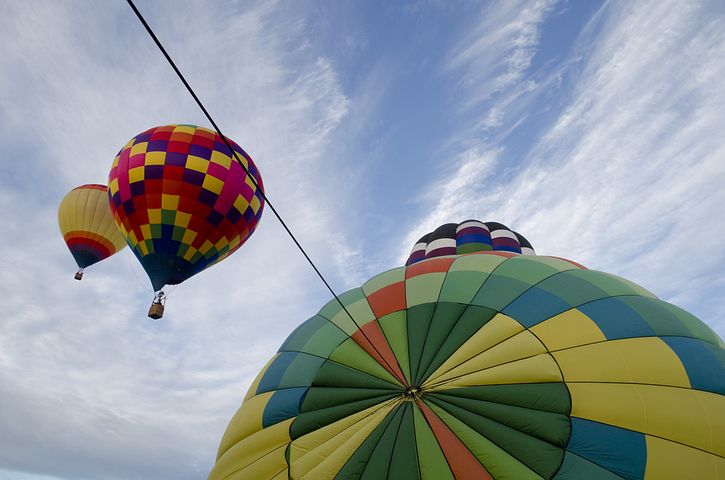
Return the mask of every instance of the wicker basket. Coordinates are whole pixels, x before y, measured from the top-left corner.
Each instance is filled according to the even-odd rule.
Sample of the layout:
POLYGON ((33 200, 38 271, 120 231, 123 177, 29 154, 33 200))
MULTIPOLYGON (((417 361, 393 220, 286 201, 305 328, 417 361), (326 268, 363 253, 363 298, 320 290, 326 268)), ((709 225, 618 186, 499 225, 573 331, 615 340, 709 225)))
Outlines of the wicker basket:
POLYGON ((153 303, 150 307, 148 314, 148 318, 149 317, 153 319, 159 319, 163 317, 164 310, 164 306, 160 303, 153 303))

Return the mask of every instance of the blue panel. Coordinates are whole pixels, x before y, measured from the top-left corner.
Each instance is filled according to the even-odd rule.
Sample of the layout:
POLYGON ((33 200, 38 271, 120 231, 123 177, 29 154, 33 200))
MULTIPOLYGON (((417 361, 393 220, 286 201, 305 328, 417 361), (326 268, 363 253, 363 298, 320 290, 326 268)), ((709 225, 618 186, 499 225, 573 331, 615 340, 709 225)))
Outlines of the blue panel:
POLYGON ((570 309, 572 306, 565 302, 560 298, 544 290, 533 287, 519 297, 503 310, 503 313, 515 319, 528 328, 533 326, 553 316, 570 309))
POLYGON ((456 238, 456 242, 457 246, 470 243, 480 243, 490 245, 492 245, 492 240, 490 234, 480 233, 469 233, 471 234, 462 235, 456 238))
POLYGON ((564 457, 564 460, 559 470, 553 478, 553 480, 621 480, 621 477, 608 470, 585 459, 567 450, 564 457))
POLYGON ((295 352, 281 352, 278 356, 267 369, 261 380, 255 393, 257 394, 273 390, 277 388, 284 374, 291 363, 299 354, 295 352))
POLYGON ((654 336, 655 333, 649 324, 638 313, 617 297, 608 297, 576 307, 595 322, 609 340, 616 339, 650 336, 654 336))
POLYGON ((725 350, 698 339, 679 337, 661 337, 676 354, 683 364, 693 388, 725 395, 725 350))
POLYGON ((278 351, 280 352, 300 348, 323 326, 330 321, 318 315, 317 315, 300 324, 286 339, 278 351))
POLYGON ((574 417, 571 417, 572 432, 567 450, 624 478, 633 480, 644 478, 647 455, 645 434, 574 417))
POLYGON ((262 421, 263 429, 290 418, 296 417, 300 411, 300 406, 309 387, 296 387, 294 388, 288 388, 276 391, 269 400, 264 410, 262 421))

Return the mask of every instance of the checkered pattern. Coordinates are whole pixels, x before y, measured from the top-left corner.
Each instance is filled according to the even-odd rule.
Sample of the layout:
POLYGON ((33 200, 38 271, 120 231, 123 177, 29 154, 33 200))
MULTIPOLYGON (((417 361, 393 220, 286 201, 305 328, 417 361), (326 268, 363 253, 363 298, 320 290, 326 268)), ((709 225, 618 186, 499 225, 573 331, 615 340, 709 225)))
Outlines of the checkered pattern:
POLYGON ((190 125, 169 125, 150 129, 136 136, 123 147, 115 158, 109 176, 109 200, 116 222, 127 241, 149 275, 155 290, 160 290, 165 284, 177 284, 228 256, 240 247, 254 231, 263 211, 263 182, 251 157, 232 141, 228 141, 256 182, 257 186, 235 159, 220 136, 211 130, 190 125))

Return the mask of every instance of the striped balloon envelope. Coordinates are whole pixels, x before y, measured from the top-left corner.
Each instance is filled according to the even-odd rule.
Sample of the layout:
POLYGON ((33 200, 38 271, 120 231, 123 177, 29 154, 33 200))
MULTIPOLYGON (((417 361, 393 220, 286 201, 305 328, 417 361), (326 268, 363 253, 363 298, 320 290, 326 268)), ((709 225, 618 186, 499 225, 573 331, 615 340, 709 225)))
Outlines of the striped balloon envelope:
POLYGON ((405 265, 410 265, 419 261, 440 256, 462 254, 483 251, 505 251, 527 255, 535 255, 534 250, 529 241, 522 235, 497 222, 483 222, 476 220, 467 220, 460 223, 450 223, 442 225, 419 239, 413 247, 405 265))
POLYGON ((58 213, 58 220, 61 233, 67 246, 79 267, 82 269, 109 257, 126 246, 126 242, 116 225, 108 201, 107 186, 98 184, 87 184, 75 188, 65 195, 59 206, 58 213))
POLYGON ((256 378, 221 441, 210 479, 295 479, 434 480, 467 479, 711 479, 725 476, 725 352, 722 341, 701 321, 629 281, 559 258, 499 252, 485 252, 435 258, 387 271, 340 296, 356 325, 335 300, 297 328, 256 378))
POLYGON ((241 247, 255 230, 262 214, 264 204, 262 178, 251 157, 234 142, 227 140, 245 168, 241 166, 222 138, 214 131, 191 125, 168 125, 150 129, 131 139, 117 154, 109 174, 109 200, 116 222, 150 279, 155 291, 166 285, 178 284, 227 257, 241 247))

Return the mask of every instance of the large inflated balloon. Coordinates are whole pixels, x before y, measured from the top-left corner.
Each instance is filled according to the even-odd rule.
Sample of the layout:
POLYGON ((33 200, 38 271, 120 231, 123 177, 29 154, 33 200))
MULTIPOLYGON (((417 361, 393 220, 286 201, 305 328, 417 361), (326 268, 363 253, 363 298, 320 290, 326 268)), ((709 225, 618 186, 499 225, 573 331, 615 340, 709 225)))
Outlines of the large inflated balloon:
POLYGON ((79 267, 84 268, 94 264, 112 255, 126 246, 126 242, 116 225, 108 203, 107 186, 98 184, 86 184, 78 187, 70 191, 61 201, 58 211, 58 220, 61 233, 70 251, 79 267))
POLYGON ((450 223, 442 225, 433 231, 420 238, 413 247, 406 264, 409 265, 425 259, 448 255, 456 255, 481 251, 505 251, 528 255, 532 255, 536 252, 526 238, 502 224, 495 222, 483 222, 476 220, 467 220, 460 223, 450 223))
POLYGON ((483 252, 427 260, 385 272, 340 297, 359 325, 355 325, 334 300, 295 330, 259 375, 224 434, 210 480, 291 479, 435 480, 466 479, 711 479, 725 476, 725 351, 721 340, 701 321, 629 281, 558 258, 499 252, 483 252))
POLYGON ((110 204, 118 226, 149 276, 155 290, 160 290, 164 285, 178 284, 228 256, 239 248, 255 230, 263 210, 263 186, 262 179, 252 159, 235 142, 229 142, 256 182, 246 174, 220 136, 211 130, 189 125, 171 125, 153 128, 134 137, 120 151, 115 159, 109 175, 110 204))

